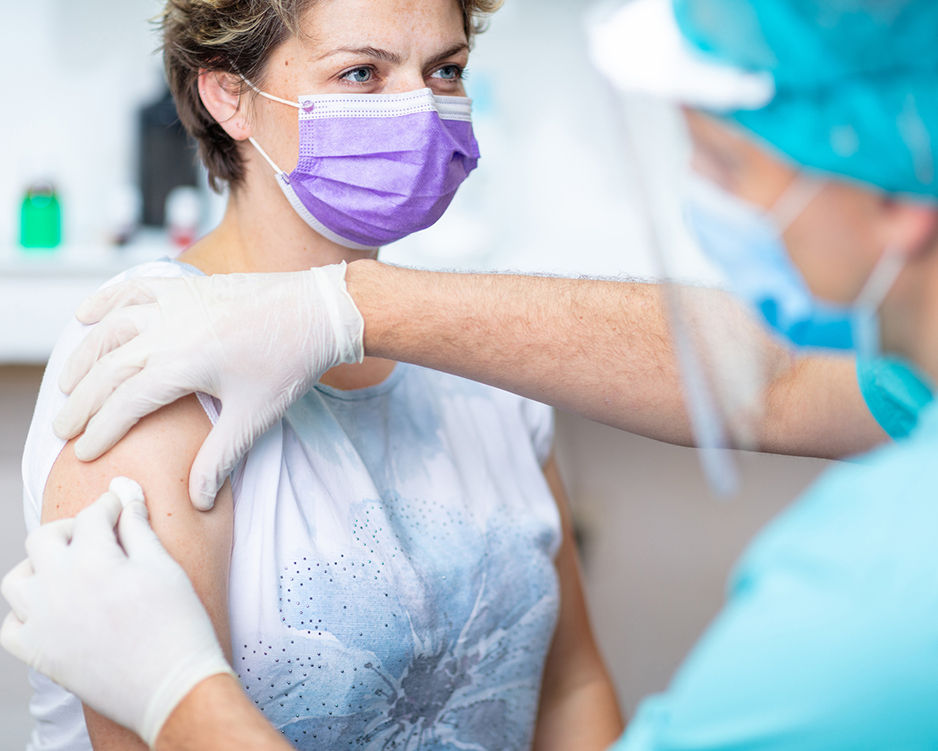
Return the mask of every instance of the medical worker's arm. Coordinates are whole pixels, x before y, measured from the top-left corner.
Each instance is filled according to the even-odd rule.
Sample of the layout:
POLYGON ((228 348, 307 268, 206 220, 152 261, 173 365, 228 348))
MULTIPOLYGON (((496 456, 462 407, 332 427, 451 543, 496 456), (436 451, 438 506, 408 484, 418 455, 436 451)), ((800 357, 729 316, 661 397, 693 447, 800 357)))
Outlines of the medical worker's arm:
MULTIPOLYGON (((56 422, 57 434, 69 439, 86 430, 76 446, 81 459, 93 459, 114 444, 142 415, 197 390, 218 397, 224 406, 221 419, 194 461, 189 494, 199 508, 209 508, 218 487, 247 449, 327 369, 362 356, 362 313, 367 354, 444 370, 518 393, 642 435, 687 446, 693 441, 659 286, 649 284, 499 275, 466 275, 411 271, 363 259, 347 267, 327 267, 291 274, 237 275, 164 280, 137 279, 98 294, 78 311, 83 323, 101 322, 72 357, 62 376, 61 387, 72 395, 56 422)), ((789 355, 765 336, 761 355, 776 377, 762 432, 762 450, 833 458, 857 453, 886 439, 861 399, 853 366, 844 361, 808 360, 792 370, 789 355)), ((714 305, 725 305, 723 293, 713 292, 714 305)))
POLYGON ((563 540, 556 562, 560 588, 561 605, 557 625, 545 667, 534 746, 535 751, 605 751, 622 732, 623 722, 613 685, 593 635, 583 588, 572 521, 565 489, 555 461, 551 459, 545 467, 544 473, 556 500, 561 515, 563 540))
MULTIPOLYGON (((92 463, 79 462, 74 455, 73 444, 69 444, 58 458, 48 479, 43 500, 43 523, 72 517, 107 488, 112 477, 123 475, 135 478, 145 491, 153 527, 169 552, 184 569, 211 617, 222 646, 228 648, 227 582, 232 530, 232 502, 229 486, 224 486, 212 513, 204 514, 196 511, 188 501, 187 480, 192 459, 210 429, 209 421, 195 397, 188 397, 141 421, 118 445, 102 458, 92 463)), ((90 737, 96 750, 146 748, 133 734, 86 708, 85 714, 90 737)), ((160 610, 153 609, 153 628, 160 628, 160 610)), ((153 603, 139 602, 137 607, 152 608, 153 603)))
MULTIPOLYGON (((413 362, 491 384, 637 434, 672 443, 690 445, 694 441, 684 406, 683 392, 659 285, 652 284, 502 275, 465 275, 419 272, 362 260, 348 267, 348 288, 365 319, 365 350, 372 355, 413 362)), ((845 457, 870 448, 886 438, 864 404, 852 360, 810 357, 792 365, 788 353, 765 336, 763 357, 777 375, 769 394, 761 447, 763 451, 830 458, 845 457)))
POLYGON ((170 717, 159 736, 155 747, 155 751, 289 751, 293 747, 267 721, 243 691, 237 680, 233 676, 219 675, 202 682, 184 699, 170 717))

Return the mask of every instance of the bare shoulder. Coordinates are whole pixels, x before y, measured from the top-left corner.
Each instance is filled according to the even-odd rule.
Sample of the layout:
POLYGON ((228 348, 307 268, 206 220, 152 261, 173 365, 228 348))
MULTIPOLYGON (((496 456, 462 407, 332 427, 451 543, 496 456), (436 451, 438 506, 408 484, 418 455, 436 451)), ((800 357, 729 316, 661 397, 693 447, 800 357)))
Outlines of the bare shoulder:
MULTIPOLYGON (((43 496, 43 522, 74 516, 106 490, 112 478, 119 475, 129 476, 140 483, 145 492, 153 528, 168 551, 184 569, 211 617, 220 641, 227 652, 230 646, 227 605, 227 584, 232 540, 233 502, 230 487, 227 483, 220 492, 214 511, 206 513, 197 511, 191 506, 188 496, 188 473, 199 448, 211 429, 211 424, 196 397, 190 395, 144 419, 113 449, 95 462, 83 463, 74 456, 73 441, 66 445, 56 461, 47 480, 43 496)), ((146 748, 132 734, 86 708, 85 712, 87 728, 96 751, 126 751, 146 748)))
POLYGON ((86 464, 76 459, 72 441, 65 447, 55 463, 46 483, 43 500, 43 522, 73 516, 104 492, 114 476, 125 475, 135 479, 144 489, 154 528, 177 559, 192 554, 186 539, 196 542, 201 536, 230 538, 232 496, 227 486, 221 491, 215 511, 207 513, 195 511, 188 501, 188 474, 193 460, 212 425, 195 396, 190 396, 173 403, 141 421, 119 444, 98 460, 86 464))

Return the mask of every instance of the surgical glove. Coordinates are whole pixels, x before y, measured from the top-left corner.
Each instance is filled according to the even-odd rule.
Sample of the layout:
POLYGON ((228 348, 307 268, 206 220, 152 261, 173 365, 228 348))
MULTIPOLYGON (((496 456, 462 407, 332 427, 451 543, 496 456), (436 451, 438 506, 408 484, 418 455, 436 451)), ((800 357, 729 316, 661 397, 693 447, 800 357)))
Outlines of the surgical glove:
POLYGON ((224 657, 211 623, 185 573, 166 552, 149 525, 146 508, 136 483, 124 482, 137 488, 138 497, 124 508, 116 493, 126 493, 118 484, 74 518, 42 526, 27 538, 28 558, 2 580, 2 593, 13 609, 0 628, 0 643, 6 650, 77 695, 93 709, 137 733, 151 748, 171 712, 198 683, 216 674, 234 674, 224 657))
POLYGON ((255 440, 279 420, 294 401, 311 389, 324 372, 339 364, 362 361, 364 322, 345 286, 346 263, 294 273, 237 275, 133 280, 106 289, 86 301, 75 314, 82 323, 97 325, 71 357, 61 375, 60 386, 70 397, 55 422, 55 432, 66 441, 86 431, 74 447, 77 458, 89 461, 101 456, 144 416, 188 394, 201 391, 222 401, 222 414, 195 459, 189 479, 190 498, 197 509, 210 510, 221 485, 255 440))

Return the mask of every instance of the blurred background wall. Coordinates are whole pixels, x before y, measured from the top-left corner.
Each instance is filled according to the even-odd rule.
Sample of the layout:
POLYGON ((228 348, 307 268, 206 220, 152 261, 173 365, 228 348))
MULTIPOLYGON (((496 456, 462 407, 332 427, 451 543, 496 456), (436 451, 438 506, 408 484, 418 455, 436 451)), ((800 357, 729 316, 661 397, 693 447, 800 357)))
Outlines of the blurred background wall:
MULTIPOLYGON (((160 10, 158 0, 29 0, 0 29, 5 71, 5 117, 0 119, 0 537, 0 569, 6 570, 22 557, 23 529, 19 459, 44 362, 56 335, 79 300, 108 277, 137 260, 174 252, 163 230, 139 232, 124 247, 114 247, 115 225, 125 213, 138 181, 139 111, 163 93, 157 42, 147 21, 160 10), (53 181, 62 206, 63 244, 55 251, 25 251, 19 247, 20 208, 25 190, 36 181, 53 181)), ((621 156, 618 114, 597 74, 589 68, 582 31, 587 4, 578 0, 509 0, 473 53, 468 86, 477 103, 477 128, 484 155, 482 166, 439 226, 387 250, 388 261, 433 268, 516 270, 574 275, 648 277, 652 269, 634 209, 629 170, 621 156)), ((594 621, 626 709, 632 711, 641 696, 665 687, 672 672, 719 607, 727 574, 751 535, 823 469, 820 461, 742 455, 743 492, 731 502, 714 500, 706 490, 694 453, 621 433, 569 415, 558 416, 558 451, 584 540, 583 556, 594 621)), ((26 671, 0 653, 0 751, 22 748, 28 733, 26 671)), ((200 226, 210 227, 224 201, 200 193, 200 226)))

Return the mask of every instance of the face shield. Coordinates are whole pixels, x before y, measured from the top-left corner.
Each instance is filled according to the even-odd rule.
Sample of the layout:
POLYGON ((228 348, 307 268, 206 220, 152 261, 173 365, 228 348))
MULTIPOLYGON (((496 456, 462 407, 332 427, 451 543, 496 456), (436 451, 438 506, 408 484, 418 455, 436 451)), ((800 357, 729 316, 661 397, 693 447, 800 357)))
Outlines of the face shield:
POLYGON ((801 202, 810 200, 811 186, 787 194, 782 205, 767 212, 744 204, 719 187, 713 172, 693 147, 683 107, 698 105, 711 107, 758 106, 772 97, 772 79, 739 73, 727 67, 711 65, 687 49, 672 18, 669 1, 636 0, 599 11, 591 20, 591 47, 595 62, 610 81, 621 133, 619 154, 632 186, 631 194, 645 223, 644 238, 654 257, 685 396, 685 401, 705 474, 714 492, 724 496, 737 492, 740 477, 735 454, 728 449, 757 449, 762 443, 769 390, 794 364, 792 356, 765 326, 763 314, 738 299, 741 285, 763 285, 763 275, 714 256, 718 251, 743 261, 754 252, 777 252, 780 230, 775 227, 801 202), (671 60, 660 67, 649 61, 671 60))

